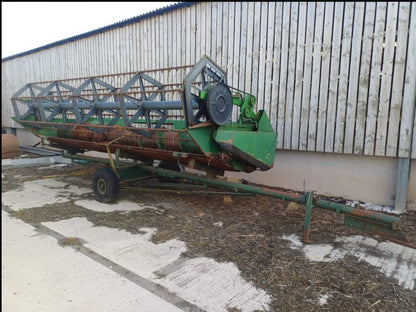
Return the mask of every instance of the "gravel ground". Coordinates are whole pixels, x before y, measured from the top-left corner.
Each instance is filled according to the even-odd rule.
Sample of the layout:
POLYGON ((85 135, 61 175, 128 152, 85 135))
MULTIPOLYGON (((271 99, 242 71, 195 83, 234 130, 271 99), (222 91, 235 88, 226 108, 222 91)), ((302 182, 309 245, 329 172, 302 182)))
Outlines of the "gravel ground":
MULTIPOLYGON (((388 278, 371 265, 354 257, 345 257, 334 262, 312 262, 305 257, 300 250, 290 248, 290 242, 281 238, 285 235, 292 234, 303 235, 304 206, 260 195, 250 196, 232 196, 170 192, 162 190, 148 190, 136 185, 132 185, 120 191, 120 199, 156 206, 159 210, 147 209, 138 211, 101 213, 89 210, 74 204, 75 199, 70 202, 46 205, 38 209, 25 209, 15 212, 12 216, 33 223, 62 220, 74 217, 85 217, 95 225, 126 230, 134 234, 142 227, 153 227, 159 229, 152 239, 156 243, 176 238, 185 242, 188 249, 185 256, 190 257, 210 257, 220 262, 224 261, 236 263, 243 277, 258 287, 267 291, 273 296, 271 311, 416 311, 416 292, 399 287, 394 279, 388 278), (324 296, 326 304, 321 305, 317 304, 317 298, 324 296)), ((70 166, 39 170, 35 168, 11 168, 2 170, 6 177, 2 182, 2 192, 19 188, 23 182, 48 177, 72 181, 78 185, 91 188, 91 175, 97 166, 74 164, 70 166)), ((325 244, 335 243, 337 236, 359 235, 368 236, 380 241, 381 239, 343 225, 343 215, 321 209, 314 209, 310 235, 314 243, 325 244)), ((401 215, 401 229, 413 243, 416 243, 416 211, 410 211, 401 215)), ((92 199, 91 193, 83 195, 86 199, 92 199)))

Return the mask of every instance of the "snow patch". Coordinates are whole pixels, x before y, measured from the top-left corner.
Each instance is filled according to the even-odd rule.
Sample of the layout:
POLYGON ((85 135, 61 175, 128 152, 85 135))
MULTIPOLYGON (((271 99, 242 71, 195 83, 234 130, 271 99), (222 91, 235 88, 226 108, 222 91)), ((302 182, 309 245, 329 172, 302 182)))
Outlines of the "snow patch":
POLYGON ((290 248, 293 249, 297 249, 302 246, 302 243, 298 235, 294 234, 286 235, 284 234, 282 238, 291 242, 290 248))
POLYGON ((349 200, 351 201, 346 201, 346 205, 356 208, 360 208, 358 207, 364 208, 368 210, 378 211, 391 213, 394 214, 399 214, 401 213, 397 211, 391 206, 380 205, 372 203, 367 203, 359 201, 353 201, 349 200))
POLYGON ((70 201, 70 195, 80 195, 91 192, 91 189, 81 188, 72 184, 68 186, 68 184, 54 179, 41 179, 34 181, 28 181, 23 183, 23 187, 19 190, 13 190, 2 193, 2 203, 11 209, 16 211, 23 209, 41 207, 47 204, 51 204, 62 203, 70 201))
POLYGON ((327 303, 329 296, 328 294, 323 294, 325 295, 321 295, 319 298, 318 303, 320 306, 327 304, 327 303))
POLYGON ((128 200, 121 200, 116 203, 102 203, 95 200, 79 200, 74 202, 75 204, 90 210, 100 212, 126 211, 136 211, 146 209, 153 209, 157 210, 157 207, 143 205, 127 201, 128 200))
POLYGON ((316 245, 307 245, 303 247, 303 251, 305 255, 308 259, 312 261, 323 262, 331 262, 338 258, 337 256, 331 255, 331 251, 333 250, 333 246, 326 244, 320 244, 316 245))
MULTIPOLYGON (((306 246, 292 244, 292 248, 301 248, 306 257, 311 261, 324 262, 332 262, 349 255, 356 257, 360 261, 364 261, 376 268, 387 277, 392 277, 397 280, 399 285, 406 289, 414 290, 416 281, 416 250, 408 247, 391 242, 378 242, 371 238, 355 235, 356 236, 338 237, 334 240, 342 246, 337 248, 330 244, 304 245, 306 246)), ((285 235, 281 238, 294 242, 300 241, 297 235, 292 234, 290 235, 285 235)))

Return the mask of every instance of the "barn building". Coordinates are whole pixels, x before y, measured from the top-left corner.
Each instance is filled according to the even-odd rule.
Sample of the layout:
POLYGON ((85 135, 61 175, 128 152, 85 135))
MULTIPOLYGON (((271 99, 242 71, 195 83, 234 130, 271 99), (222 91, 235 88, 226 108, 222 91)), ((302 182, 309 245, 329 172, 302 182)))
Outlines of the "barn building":
POLYGON ((182 2, 70 38, 2 59, 2 127, 16 134, 22 145, 35 145, 39 140, 12 120, 14 113, 10 98, 23 86, 30 82, 47 81, 130 72, 195 64, 203 55, 207 55, 227 71, 228 85, 256 96, 258 108, 266 111, 278 135, 274 167, 267 171, 233 175, 254 182, 298 191, 311 190, 324 195, 340 197, 393 207, 400 212, 406 209, 416 209, 416 128, 415 114, 416 90, 416 4, 411 2, 182 2))

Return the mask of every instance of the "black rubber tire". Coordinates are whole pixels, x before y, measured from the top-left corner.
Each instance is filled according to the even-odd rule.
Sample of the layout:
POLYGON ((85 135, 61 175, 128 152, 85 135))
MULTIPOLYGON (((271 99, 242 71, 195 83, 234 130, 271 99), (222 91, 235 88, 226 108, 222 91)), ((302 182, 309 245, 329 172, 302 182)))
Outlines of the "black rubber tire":
POLYGON ((218 83, 210 87, 212 88, 208 91, 207 102, 207 109, 209 117, 214 123, 221 126, 227 124, 230 119, 232 115, 233 105, 233 101, 232 94, 228 86, 223 83, 218 83))
POLYGON ((119 180, 116 174, 111 168, 107 167, 102 167, 96 171, 93 177, 93 189, 95 196, 96 200, 101 202, 108 203, 115 201, 118 197, 120 187, 119 184, 119 180))

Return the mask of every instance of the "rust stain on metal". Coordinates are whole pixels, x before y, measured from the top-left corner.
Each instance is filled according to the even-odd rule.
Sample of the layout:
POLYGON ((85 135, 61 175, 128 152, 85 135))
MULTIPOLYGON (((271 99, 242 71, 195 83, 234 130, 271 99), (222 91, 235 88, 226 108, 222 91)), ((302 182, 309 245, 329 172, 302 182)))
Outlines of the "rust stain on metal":
MULTIPOLYGON (((120 142, 116 142, 109 146, 111 152, 115 153, 118 148, 122 152, 128 153, 130 157, 134 159, 149 158, 157 159, 163 161, 178 162, 184 165, 188 165, 189 157, 200 163, 220 170, 235 171, 235 169, 227 163, 231 158, 222 156, 220 157, 208 157, 204 155, 191 153, 187 153, 188 157, 184 157, 178 158, 174 153, 174 151, 162 150, 155 148, 125 145, 120 142)), ((54 138, 50 137, 49 139, 51 142, 81 149, 93 150, 101 152, 107 152, 106 147, 110 141, 103 141, 99 142, 95 141, 82 141, 74 139, 58 138, 54 138)), ((124 140, 126 138, 123 138, 118 141, 124 140)))
POLYGON ((286 196, 291 199, 302 200, 304 199, 304 195, 302 195, 294 193, 283 191, 281 191, 265 187, 263 187, 262 190, 264 191, 273 193, 286 196))
POLYGON ((176 151, 180 151, 180 147, 179 143, 180 141, 179 132, 175 132, 169 131, 171 132, 167 132, 165 137, 163 139, 165 140, 164 145, 165 143, 165 149, 170 150, 176 151))
POLYGON ((394 237, 383 232, 377 231, 372 231, 372 234, 377 235, 395 243, 411 248, 416 249, 416 244, 415 244, 410 241, 405 237, 394 237))

